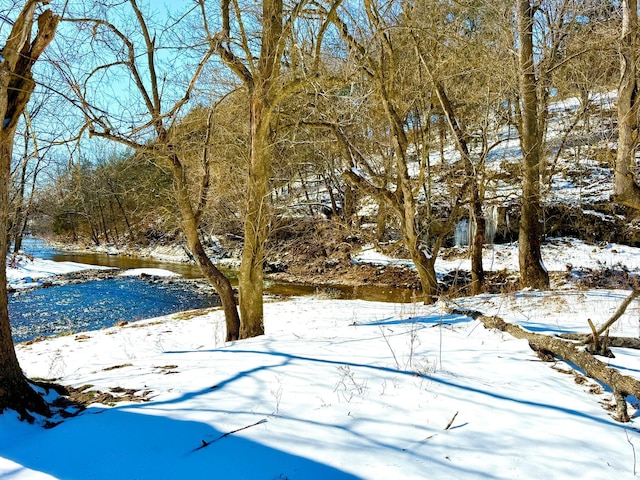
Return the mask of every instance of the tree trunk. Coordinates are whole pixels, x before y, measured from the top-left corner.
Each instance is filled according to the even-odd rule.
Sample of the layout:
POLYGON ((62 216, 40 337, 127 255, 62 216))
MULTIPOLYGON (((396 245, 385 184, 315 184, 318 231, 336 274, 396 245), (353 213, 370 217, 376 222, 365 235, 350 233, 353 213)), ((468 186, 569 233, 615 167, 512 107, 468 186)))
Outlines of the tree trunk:
POLYGON ((250 152, 249 172, 244 229, 244 242, 240 270, 238 275, 240 296, 239 300, 241 323, 240 338, 248 338, 264 334, 263 305, 264 275, 263 276, 264 248, 268 233, 269 203, 268 199, 270 174, 269 133, 268 120, 265 116, 264 105, 266 93, 259 88, 251 94, 250 131, 250 152))
POLYGON ((519 326, 508 323, 498 317, 489 317, 480 315, 476 317, 483 323, 486 328, 496 328, 508 333, 516 338, 527 340, 534 351, 549 355, 550 354, 560 357, 578 367, 588 376, 610 387, 614 393, 617 405, 618 420, 624 422, 629 421, 626 404, 626 395, 632 395, 640 399, 640 382, 632 377, 622 375, 618 370, 609 367, 589 353, 579 348, 571 342, 548 336, 527 331, 519 326))
POLYGON ((638 118, 639 108, 637 94, 637 80, 638 16, 637 12, 638 0, 623 0, 623 18, 620 47, 621 76, 618 91, 618 127, 619 131, 618 148, 615 165, 614 184, 614 200, 619 203, 640 210, 640 187, 637 182, 636 175, 636 155, 638 148, 638 118))
POLYGON ((541 254, 541 199, 540 182, 542 142, 542 133, 539 129, 537 84, 534 59, 533 40, 533 12, 529 0, 517 0, 517 11, 519 50, 520 88, 522 108, 520 131, 520 138, 523 157, 522 170, 522 204, 519 237, 520 286, 541 289, 549 289, 549 275, 543 264, 541 254))
POLYGON ((345 183, 344 188, 343 216, 343 219, 348 227, 352 227, 359 228, 359 220, 356 214, 356 196, 353 188, 347 183, 345 183))
MULTIPOLYGON (((20 179, 19 186, 15 201, 16 202, 15 209, 15 215, 13 229, 13 240, 14 242, 13 253, 18 254, 22 245, 22 226, 26 221, 24 209, 24 199, 26 183, 27 153, 25 146, 25 154, 20 170, 20 179)), ((27 139, 25 137, 25 145, 27 139)))
POLYGON ((470 219, 473 226, 473 234, 469 241, 470 249, 472 282, 471 286, 472 294, 476 295, 482 292, 484 283, 483 254, 483 247, 485 239, 486 223, 482 207, 483 200, 481 196, 476 173, 472 162, 469 148, 463 131, 459 123, 453 107, 441 82, 434 81, 435 90, 438 98, 456 142, 456 146, 463 162, 469 191, 469 197, 471 212, 470 219))
MULTIPOLYGON (((249 176, 247 184, 245 217, 244 224, 244 243, 239 274, 239 302, 241 323, 240 338, 247 338, 264 334, 263 305, 263 271, 265 243, 268 235, 270 209, 269 192, 271 161, 271 135, 270 120, 272 111, 278 101, 279 80, 284 44, 284 16, 282 0, 266 0, 262 2, 260 54, 256 66, 251 58, 249 67, 229 47, 231 25, 230 1, 221 1, 222 30, 219 35, 221 41, 216 44, 216 49, 224 63, 241 79, 249 91, 250 114, 249 176)), ((249 48, 242 33, 244 47, 249 48)))
POLYGON ((387 207, 383 199, 379 199, 377 207, 376 224, 376 240, 379 242, 384 242, 387 232, 387 207))
POLYGON ((484 280, 485 278, 483 264, 483 248, 485 240, 486 230, 486 220, 482 208, 482 203, 479 197, 477 185, 477 181, 473 181, 471 187, 473 190, 471 206, 473 211, 471 217, 473 228, 473 233, 470 244, 471 255, 471 295, 477 295, 483 292, 484 286, 484 280))
POLYGON ((423 300, 426 305, 435 302, 439 290, 435 268, 435 262, 436 258, 433 256, 429 256, 423 251, 418 248, 413 248, 411 254, 412 258, 420 279, 422 291, 423 300))
POLYGON ((240 329, 240 320, 237 310, 235 296, 230 281, 214 265, 206 253, 200 239, 198 231, 198 224, 184 180, 184 173, 181 162, 175 153, 171 157, 171 164, 176 198, 181 215, 182 230, 187 241, 187 246, 203 274, 214 287, 220 297, 225 315, 227 333, 225 341, 233 341, 239 339, 240 329))
MULTIPOLYGON (((0 235, 0 412, 7 408, 16 410, 20 413, 23 419, 32 420, 29 411, 48 416, 50 412, 47 404, 29 385, 19 365, 13 343, 8 312, 8 302, 6 268, 7 235, 0 235)), ((15 128, 0 129, 0 231, 6 231, 8 222, 9 206, 8 187, 11 181, 10 170, 14 132, 15 128)))
POLYGON ((32 42, 31 37, 35 10, 41 3, 45 4, 49 1, 32 0, 27 2, 14 23, 11 32, 3 49, 0 64, 0 116, 3 120, 0 130, 0 370, 0 412, 7 408, 17 410, 24 419, 32 419, 30 412, 46 415, 51 415, 47 402, 31 388, 19 365, 12 340, 8 307, 6 270, 7 232, 9 216, 9 188, 11 180, 11 162, 15 132, 20 117, 24 111, 35 86, 30 69, 53 38, 59 18, 47 9, 38 16, 38 32, 32 42))
POLYGON ((130 222, 127 215, 126 211, 123 205, 110 180, 108 180, 107 183, 112 195, 115 199, 127 227, 127 231, 130 235, 132 232, 130 222))

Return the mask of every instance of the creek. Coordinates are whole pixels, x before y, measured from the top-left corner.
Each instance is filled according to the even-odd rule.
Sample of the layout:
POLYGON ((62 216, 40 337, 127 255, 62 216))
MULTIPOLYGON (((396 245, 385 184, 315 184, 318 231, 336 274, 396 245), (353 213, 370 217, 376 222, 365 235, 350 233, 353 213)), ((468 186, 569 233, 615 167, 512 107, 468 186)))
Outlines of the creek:
MULTIPOLYGON (((72 331, 94 330, 112 326, 119 322, 145 319, 191 309, 207 308, 218 304, 218 298, 196 287, 190 282, 175 282, 149 281, 139 278, 120 277, 28 290, 19 290, 9 294, 9 309, 14 342, 28 341, 37 337, 54 335, 72 331)), ((25 239, 22 251, 35 257, 56 261, 73 262, 124 269, 143 268, 159 268, 173 271, 188 279, 202 278, 198 267, 192 264, 167 262, 152 259, 88 252, 68 252, 56 249, 39 239, 25 239)), ((266 282, 265 289, 267 294, 283 296, 299 296, 321 294, 330 298, 341 299, 356 298, 375 301, 408 302, 412 301, 412 292, 406 289, 382 288, 375 286, 332 286, 320 287, 308 285, 266 282)), ((235 280, 235 271, 226 271, 233 284, 235 280)))

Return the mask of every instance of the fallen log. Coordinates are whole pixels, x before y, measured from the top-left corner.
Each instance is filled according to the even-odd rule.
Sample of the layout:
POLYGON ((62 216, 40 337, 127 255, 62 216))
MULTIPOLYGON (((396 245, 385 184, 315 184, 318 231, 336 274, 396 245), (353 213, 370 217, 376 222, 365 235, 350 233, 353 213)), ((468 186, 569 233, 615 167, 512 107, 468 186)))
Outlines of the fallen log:
MULTIPOLYGON (((623 348, 640 349, 640 338, 630 337, 610 337, 608 339, 608 347, 614 347, 623 348)), ((557 337, 564 339, 578 341, 582 345, 586 345, 592 341, 592 334, 561 334, 557 337)))
POLYGON ((559 338, 530 332, 517 325, 509 323, 498 317, 481 315, 475 316, 487 329, 495 328, 510 334, 516 338, 528 340, 529 344, 534 351, 539 352, 548 357, 552 356, 559 357, 576 365, 589 377, 606 385, 613 391, 616 404, 616 420, 627 423, 630 419, 627 410, 626 397, 630 395, 640 399, 640 381, 622 374, 618 370, 609 367, 579 346, 569 341, 559 338))

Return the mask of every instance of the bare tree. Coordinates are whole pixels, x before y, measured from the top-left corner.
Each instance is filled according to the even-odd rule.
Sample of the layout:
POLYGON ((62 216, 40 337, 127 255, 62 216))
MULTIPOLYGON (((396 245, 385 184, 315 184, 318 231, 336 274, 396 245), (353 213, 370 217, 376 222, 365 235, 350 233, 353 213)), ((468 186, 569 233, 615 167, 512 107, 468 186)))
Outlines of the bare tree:
MULTIPOLYGON (((365 101, 371 105, 378 105, 377 116, 381 119, 379 127, 383 133, 375 141, 376 145, 370 153, 357 147, 345 126, 334 124, 333 131, 344 150, 350 166, 342 175, 348 182, 386 206, 398 223, 400 234, 419 275, 424 303, 433 303, 438 292, 435 264, 438 253, 459 215, 465 188, 441 182, 439 205, 435 198, 436 194, 429 186, 436 178, 436 173, 431 169, 429 157, 430 147, 421 135, 431 122, 431 83, 424 84, 419 76, 419 61, 411 36, 404 35, 397 12, 373 1, 366 1, 362 29, 335 15, 333 19, 358 67, 364 85, 363 90, 371 89, 365 101), (382 158, 382 164, 376 168, 372 164, 375 158, 382 158), (417 174, 409 173, 417 168, 417 174)), ((456 178, 456 167, 452 165, 441 165, 441 175, 456 178)), ((373 123, 366 123, 365 129, 373 130, 373 123)))
POLYGON ((538 3, 527 0, 516 0, 516 26, 514 42, 517 46, 517 66, 519 81, 516 97, 515 110, 522 154, 521 172, 522 200, 519 239, 520 282, 522 286, 545 289, 549 287, 549 276, 542 262, 541 249, 543 226, 541 178, 546 174, 547 166, 548 146, 546 140, 549 101, 555 89, 555 76, 562 72, 562 68, 589 50, 589 46, 577 51, 568 48, 570 35, 583 26, 589 17, 587 8, 590 2, 575 2, 571 0, 544 0, 538 3))
MULTIPOLYGON (((185 45, 161 45, 162 40, 174 39, 176 25, 191 13, 200 15, 199 26, 206 25, 204 0, 198 0, 188 12, 170 26, 150 24, 150 15, 145 15, 136 0, 128 0, 111 6, 109 16, 120 14, 121 26, 106 20, 107 14, 91 16, 75 15, 65 19, 79 26, 79 34, 88 34, 86 40, 91 47, 85 60, 96 65, 87 72, 73 71, 79 66, 64 62, 62 55, 56 64, 76 97, 76 102, 84 114, 89 135, 114 141, 147 155, 172 173, 175 198, 181 217, 181 225, 188 247, 205 277, 211 282, 220 296, 225 314, 228 340, 236 340, 239 336, 240 323, 235 298, 230 282, 216 267, 206 253, 199 235, 199 223, 205 204, 198 199, 206 197, 206 191, 195 200, 190 195, 187 170, 180 147, 173 142, 172 127, 181 116, 191 96, 196 94, 196 85, 207 64, 215 52, 217 42, 205 33, 199 44, 185 45), (176 58, 165 58, 166 51, 195 52, 201 56, 192 59, 190 75, 188 79, 171 78, 176 72, 170 61, 176 58), (130 90, 117 92, 121 97, 115 102, 105 96, 105 89, 115 88, 124 82, 130 83, 130 90), (177 86, 182 86, 181 92, 171 90, 177 86), (127 4, 129 11, 120 10, 127 4)), ((208 189, 208 176, 203 174, 201 188, 208 189)))
POLYGON ((0 116, 3 120, 0 131, 0 233, 0 269, 0 411, 9 408, 20 412, 23 418, 32 418, 28 411, 49 415, 48 405, 29 385, 19 365, 12 340, 8 310, 6 267, 7 235, 9 200, 8 196, 14 140, 17 126, 36 84, 32 74, 32 67, 53 39, 59 19, 51 10, 44 10, 37 17, 38 32, 32 37, 32 32, 36 10, 42 5, 48 4, 49 0, 28 0, 14 22, 10 33, 4 45, 0 59, 0 116))
POLYGON ((534 9, 529 0, 517 0, 518 59, 520 82, 521 119, 519 129, 523 157, 522 166, 522 203, 519 236, 519 249, 520 281, 522 286, 545 289, 549 287, 549 275, 543 264, 541 254, 542 228, 540 177, 543 163, 543 144, 544 124, 541 124, 539 115, 540 101, 538 94, 538 78, 535 68, 534 39, 534 9))
MULTIPOLYGON (((244 338, 263 334, 263 267, 265 256, 265 245, 269 232, 269 224, 271 216, 270 191, 274 138, 273 121, 282 100, 295 91, 313 75, 313 66, 301 67, 299 77, 292 65, 286 75, 282 72, 285 52, 288 42, 293 45, 288 60, 291 65, 301 49, 292 37, 306 7, 310 17, 321 18, 321 26, 312 44, 318 57, 328 22, 323 20, 327 10, 317 2, 300 0, 286 6, 284 0, 263 0, 256 17, 252 18, 248 6, 244 11, 237 0, 221 0, 220 4, 222 23, 220 32, 216 36, 216 49, 220 58, 241 81, 248 92, 249 106, 249 166, 244 217, 244 242, 239 277, 241 329, 240 336, 244 338), (259 32, 252 32, 259 40, 256 45, 252 44, 253 36, 247 32, 258 24, 259 32)), ((343 0, 332 0, 328 12, 334 12, 343 0)))
POLYGON ((451 4, 448 9, 417 3, 413 9, 405 8, 404 22, 414 42, 418 60, 441 112, 451 133, 451 137, 462 163, 468 189, 465 200, 469 210, 471 274, 471 294, 477 294, 483 289, 484 273, 482 258, 486 231, 486 222, 484 208, 487 175, 485 164, 490 152, 501 143, 498 132, 505 124, 498 119, 501 103, 506 95, 508 82, 496 78, 496 72, 504 71, 509 61, 507 55, 495 55, 499 51, 505 52, 503 29, 498 20, 503 16, 504 5, 499 2, 477 2, 474 9, 464 5, 451 4))

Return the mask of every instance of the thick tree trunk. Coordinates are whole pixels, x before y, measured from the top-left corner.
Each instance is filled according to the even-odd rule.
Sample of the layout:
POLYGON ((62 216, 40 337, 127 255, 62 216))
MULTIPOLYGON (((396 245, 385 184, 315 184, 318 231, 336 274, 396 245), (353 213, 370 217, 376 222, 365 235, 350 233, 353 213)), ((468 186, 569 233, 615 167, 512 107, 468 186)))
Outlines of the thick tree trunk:
POLYGON ((253 62, 249 67, 229 47, 229 39, 231 27, 230 1, 221 1, 222 30, 219 35, 221 41, 215 46, 221 58, 244 83, 249 93, 250 113, 249 177, 247 182, 246 203, 244 226, 244 243, 239 274, 239 302, 241 323, 240 338, 252 337, 264 334, 263 305, 263 271, 265 243, 268 235, 270 208, 269 189, 271 162, 270 116, 277 101, 279 87, 278 83, 284 46, 284 16, 282 0, 266 0, 262 2, 260 55, 257 61, 257 67, 253 62))
POLYGON ((237 309, 235 296, 230 282, 211 261, 205 251, 200 239, 198 231, 198 224, 184 180, 184 172, 181 162, 175 153, 170 157, 174 184, 174 190, 181 216, 182 229, 186 239, 188 248, 203 274, 214 287, 220 297, 225 315, 227 333, 225 341, 233 341, 239 339, 240 331, 240 320, 237 309))
MULTIPOLYGON (((33 420, 28 411, 48 416, 50 412, 47 404, 29 385, 19 365, 13 343, 8 312, 8 302, 6 270, 7 235, 0 235, 0 412, 7 408, 17 410, 24 419, 33 420)), ((0 231, 6 231, 8 221, 9 205, 8 186, 11 180, 10 175, 10 168, 15 128, 0 130, 0 231)))
POLYGON ((49 408, 45 400, 32 389, 20 368, 13 343, 8 312, 8 302, 6 276, 7 231, 9 218, 9 187, 11 180, 11 162, 15 132, 20 117, 24 111, 35 86, 30 69, 53 38, 59 19, 48 9, 38 16, 38 33, 31 42, 31 34, 35 11, 39 4, 45 4, 49 1, 29 0, 16 20, 2 52, 0 60, 0 116, 3 120, 0 130, 0 412, 7 408, 17 410, 22 417, 29 420, 33 418, 29 412, 50 416, 49 408))
POLYGON ((484 280, 485 278, 483 264, 483 248, 485 240, 486 230, 486 221, 482 207, 482 202, 479 197, 477 185, 477 181, 474 180, 471 187, 473 191, 471 204, 472 210, 472 225, 474 226, 473 233, 470 244, 471 255, 471 295, 479 295, 484 289, 484 280))
POLYGON ((537 84, 534 59, 533 40, 533 12, 529 0, 517 0, 517 17, 518 23, 521 106, 521 116, 520 135, 523 158, 522 167, 522 204, 519 234, 519 250, 520 280, 522 287, 545 289, 549 288, 549 275, 542 262, 541 249, 542 228, 541 223, 541 195, 540 182, 542 142, 542 133, 539 129, 537 84))
POLYGON ((258 89, 252 93, 250 120, 251 143, 250 148, 249 175, 244 226, 244 243, 239 274, 239 286, 240 296, 239 300, 241 324, 240 333, 240 338, 248 338, 264 334, 263 303, 264 277, 263 273, 264 255, 264 247, 268 234, 268 223, 270 208, 268 195, 270 174, 269 130, 268 123, 264 110, 265 92, 258 89))
POLYGON ((439 290, 435 268, 435 257, 428 255, 417 247, 411 250, 412 261, 413 261, 419 276, 422 290, 423 302, 426 304, 430 304, 436 301, 439 290))
POLYGON ((638 115, 639 111, 637 86, 638 34, 638 16, 637 12, 638 4, 637 0, 624 0, 622 29, 620 47, 621 76, 618 91, 618 149, 616 158, 614 180, 614 200, 619 203, 640 210, 640 187, 637 182, 636 171, 636 156, 639 141, 638 134, 638 115))

